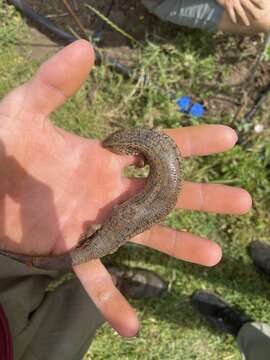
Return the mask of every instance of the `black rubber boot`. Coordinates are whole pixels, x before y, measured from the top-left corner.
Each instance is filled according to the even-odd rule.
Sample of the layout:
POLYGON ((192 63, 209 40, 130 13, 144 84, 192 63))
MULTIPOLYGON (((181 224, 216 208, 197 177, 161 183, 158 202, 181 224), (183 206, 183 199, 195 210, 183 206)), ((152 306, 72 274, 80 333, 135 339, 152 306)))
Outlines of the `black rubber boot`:
POLYGON ((245 323, 254 321, 244 313, 229 305, 219 297, 212 293, 204 291, 197 291, 192 295, 191 299, 191 303, 194 309, 199 312, 206 321, 215 328, 228 333, 236 337, 240 329, 245 323))
POLYGON ((143 269, 137 268, 133 268, 113 266, 106 266, 107 270, 111 273, 113 279, 118 289, 127 297, 133 299, 139 299, 157 297, 167 289, 167 285, 165 281, 159 276, 155 273, 151 271, 143 269))
POLYGON ((268 278, 270 281, 270 244, 260 241, 252 241, 249 245, 248 249, 251 257, 255 266, 259 271, 264 273, 268 278))

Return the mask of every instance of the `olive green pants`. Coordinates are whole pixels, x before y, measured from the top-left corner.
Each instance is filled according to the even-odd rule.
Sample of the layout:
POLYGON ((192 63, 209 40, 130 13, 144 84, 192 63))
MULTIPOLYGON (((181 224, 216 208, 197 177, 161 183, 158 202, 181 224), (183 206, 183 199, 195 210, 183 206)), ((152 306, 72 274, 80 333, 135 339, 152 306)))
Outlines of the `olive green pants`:
MULTIPOLYGON (((81 360, 88 349, 97 329, 103 322, 102 316, 89 298, 78 280, 74 278, 59 285, 53 291, 48 291, 48 286, 51 282, 61 278, 62 274, 58 272, 46 271, 28 267, 13 260, 0 255, 0 301, 8 319, 13 340, 14 360, 81 360)), ((237 342, 243 356, 247 360, 270 360, 270 326, 260 323, 247 323, 240 330, 237 338, 237 342)))
POLYGON ((239 347, 241 352, 244 359, 249 360, 270 360, 270 328, 267 324, 259 323, 246 323, 240 330, 238 334, 237 341, 239 347))
POLYGON ((102 316, 89 298, 78 280, 74 278, 58 286, 52 291, 47 291, 48 285, 59 278, 62 274, 58 272, 46 271, 28 267, 13 260, 0 255, 0 301, 8 319, 13 340, 14 360, 81 360, 87 351, 97 329, 103 322, 102 316))

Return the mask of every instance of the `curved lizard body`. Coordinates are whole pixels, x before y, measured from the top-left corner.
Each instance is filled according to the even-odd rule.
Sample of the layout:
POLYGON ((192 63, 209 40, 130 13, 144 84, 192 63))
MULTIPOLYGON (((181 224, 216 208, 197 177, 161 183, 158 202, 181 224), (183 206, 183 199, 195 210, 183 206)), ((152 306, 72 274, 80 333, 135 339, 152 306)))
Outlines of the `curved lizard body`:
POLYGON ((68 252, 59 255, 39 256, 23 255, 1 250, 0 254, 8 256, 16 260, 38 268, 55 270, 58 269, 68 268, 90 260, 99 258, 114 252, 131 238, 148 229, 154 224, 160 222, 175 206, 180 189, 182 172, 181 167, 182 162, 180 153, 176 145, 172 139, 163 133, 154 130, 142 129, 131 129, 118 131, 109 136, 103 143, 104 147, 119 154, 128 154, 126 155, 138 154, 142 155, 145 161, 150 167, 149 175, 146 186, 142 191, 123 203, 116 206, 113 210, 111 215, 101 228, 94 233, 90 232, 84 234, 77 247, 68 252))

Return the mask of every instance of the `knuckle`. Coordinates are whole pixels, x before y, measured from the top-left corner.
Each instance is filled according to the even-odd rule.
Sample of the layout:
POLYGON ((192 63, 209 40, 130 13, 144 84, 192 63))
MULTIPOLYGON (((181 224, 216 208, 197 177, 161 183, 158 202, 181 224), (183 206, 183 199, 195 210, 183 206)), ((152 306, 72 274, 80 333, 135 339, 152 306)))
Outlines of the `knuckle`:
POLYGON ((112 297, 112 293, 111 292, 106 290, 107 289, 101 289, 101 290, 97 292, 96 297, 96 301, 99 306, 101 306, 108 302, 111 298, 112 297))

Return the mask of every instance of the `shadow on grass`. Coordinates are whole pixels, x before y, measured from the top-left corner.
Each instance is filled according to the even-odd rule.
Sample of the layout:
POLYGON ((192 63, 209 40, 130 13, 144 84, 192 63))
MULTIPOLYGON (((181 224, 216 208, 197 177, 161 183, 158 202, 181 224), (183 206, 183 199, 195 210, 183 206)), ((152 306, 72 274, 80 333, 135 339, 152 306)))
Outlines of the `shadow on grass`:
MULTIPOLYGON (((196 282, 199 284, 207 282, 207 290, 211 291, 223 297, 228 303, 237 307, 239 305, 232 302, 230 297, 232 293, 239 293, 244 297, 250 298, 256 294, 256 297, 261 297, 268 301, 270 294, 270 283, 264 275, 257 272, 250 260, 249 264, 243 257, 233 258, 225 255, 220 264, 213 268, 208 268, 171 259, 161 254, 154 253, 136 246, 131 245, 131 247, 122 248, 117 257, 113 256, 112 262, 120 264, 132 261, 138 262, 142 261, 151 265, 165 267, 170 273, 177 270, 177 275, 173 282, 170 290, 158 299, 137 301, 133 305, 149 316, 153 316, 163 321, 189 328, 197 327, 206 325, 206 323, 200 321, 200 317, 192 308, 190 304, 190 297, 194 291, 199 290, 200 286, 196 287, 196 282), (180 275, 183 280, 183 287, 185 290, 185 295, 181 290, 181 284, 177 283, 177 279, 180 275), (228 296, 226 296, 226 291, 222 290, 222 295, 220 292, 221 287, 228 290, 228 296), (190 289, 190 294, 187 295, 187 289, 190 289)), ((167 282, 166 276, 162 275, 167 282)))

